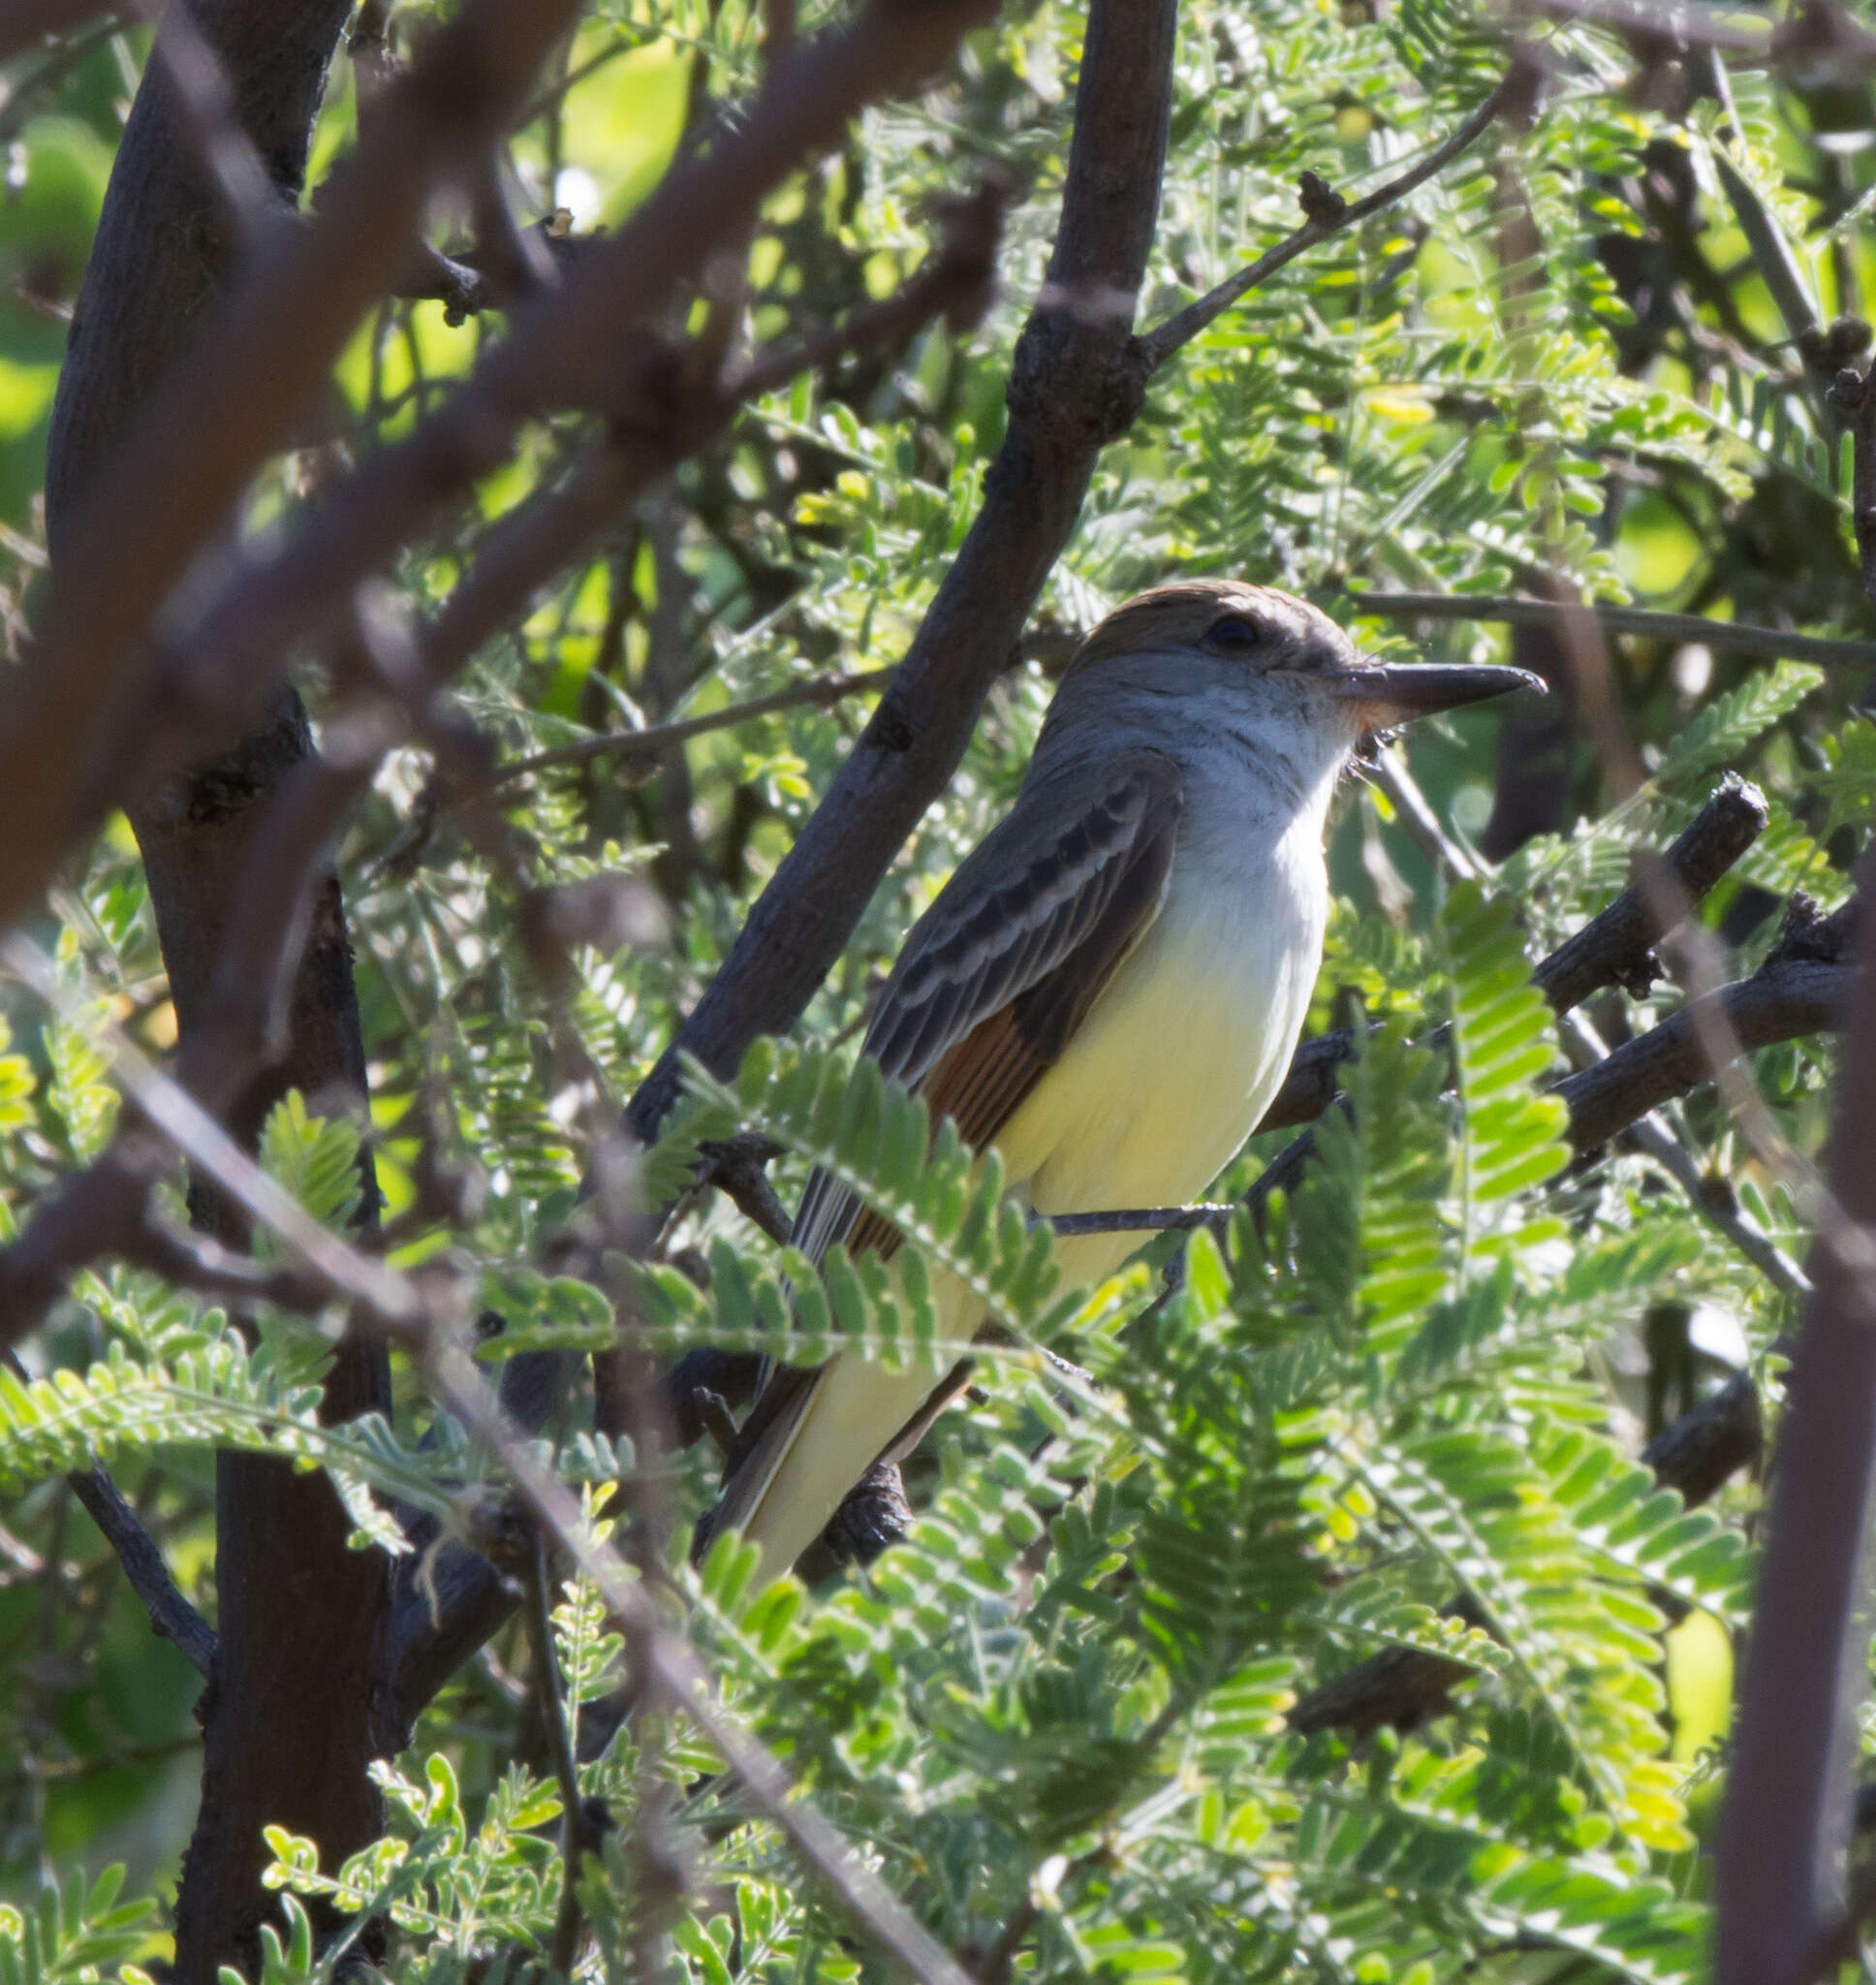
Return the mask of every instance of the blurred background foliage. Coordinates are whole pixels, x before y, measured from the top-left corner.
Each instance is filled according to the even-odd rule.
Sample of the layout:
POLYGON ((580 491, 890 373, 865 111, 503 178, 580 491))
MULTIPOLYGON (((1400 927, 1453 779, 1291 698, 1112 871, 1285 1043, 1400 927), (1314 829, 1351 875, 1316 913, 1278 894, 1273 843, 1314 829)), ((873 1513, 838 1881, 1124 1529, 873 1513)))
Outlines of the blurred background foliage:
MULTIPOLYGON (((1071 641, 1133 589, 1176 573, 1229 572, 1307 592, 1381 649, 1519 661, 1570 689, 1560 645, 1545 632, 1361 617, 1361 591, 1564 592, 1788 629, 1876 635, 1847 522, 1847 457, 1824 389, 1866 345, 1876 153, 1869 72, 1795 59, 1774 70, 1542 17, 1524 24, 1546 75, 1537 113, 1495 132, 1408 202, 1304 256, 1220 319, 1155 379, 1141 421, 1102 461, 1078 532, 945 800, 922 820, 799 1032, 851 1044, 903 929, 1011 798, 1071 641)), ((849 361, 767 397, 636 509, 463 677, 458 704, 509 762, 898 659, 965 527, 1001 429, 1010 350, 1040 279, 1057 209, 1083 13, 1061 0, 1015 0, 925 90, 862 117, 840 149, 773 196, 748 247, 740 335, 770 339, 891 292, 927 255, 938 204, 992 173, 1012 190, 998 300, 967 337, 934 325, 892 356, 849 361)), ((871 707, 860 693, 704 733, 652 762, 568 753, 472 804, 416 746, 394 755, 338 849, 371 1058, 372 1128, 395 1260, 457 1249, 494 1277, 541 1259, 592 1148, 699 993, 871 707), (521 900, 554 889, 578 972, 556 985, 530 954, 521 900), (440 1162, 478 1181, 472 1217, 452 1228, 419 1189, 440 1162)), ((1704 912, 1737 976, 1762 959, 1794 890, 1834 907, 1869 819, 1876 748, 1863 672, 1753 663, 1711 642, 1613 642, 1609 692, 1642 781, 1631 790, 1572 698, 1423 726, 1405 749, 1439 815, 1518 906, 1530 954, 1547 951, 1621 885, 1630 849, 1675 832, 1729 766, 1764 785, 1773 825, 1704 912)), ((1162 221, 1140 321, 1152 324, 1293 228, 1304 170, 1354 197, 1439 140, 1498 79, 1509 37, 1456 0, 1186 0, 1162 221)), ((173 1881, 194 1799, 196 1678, 143 1617, 57 1474, 23 1487, 0 1518, 0 1896, 122 1859, 138 1891, 173 1881)), ((1649 1245, 1558 1326, 1552 1410, 1625 1453, 1722 1376, 1746 1368, 1773 1390, 1788 1305, 1636 1156, 1606 1154, 1560 1188, 1540 1177, 1512 1205, 1527 1322, 1559 1294, 1572 1252, 1649 1245)), ((67 318, 148 35, 108 18, 14 62, 0 103, 0 603, 15 646, 42 565, 45 433, 67 318)), ((513 146, 517 205, 567 251, 622 217, 761 76, 762 21, 744 0, 593 0, 513 146)), ((113 1110, 95 1038, 107 1020, 160 1053, 175 1031, 133 842, 119 824, 70 872, 42 924, 76 1004, 57 1025, 19 996, 0 1083, 4 1203, 13 1212, 99 1147, 113 1110)), ((1337 906, 1312 1026, 1365 1010, 1415 1029, 1456 997, 1442 879, 1376 787, 1351 780, 1332 828, 1337 906)), ((1355 1810, 1397 1769, 1419 1806, 1594 1858, 1580 1762, 1542 1762, 1550 1725, 1490 1667, 1469 1709, 1425 1737, 1310 1756, 1355 1810), (1570 1812, 1535 1817, 1485 1780, 1521 1756, 1570 1812)), ((256 522, 318 495, 460 380, 500 318, 451 324, 441 302, 388 301, 358 333, 309 431, 251 497, 256 522)), ((1652 1807, 1593 1876, 1700 1895, 1697 1841, 1730 1689, 1732 1621, 1646 1627, 1666 1689, 1636 1712, 1660 1740, 1652 1807)), ((1495 1976, 1563 1977, 1457 1921, 1397 1963, 1277 1939, 1227 1961, 1195 1927, 1136 1921, 1133 1899, 1075 1961, 1132 1970, 1428 1978, 1474 1960, 1495 1976)), ((474 1814, 516 1764, 548 1775, 518 1623, 469 1665, 424 1717, 418 1748, 474 1814)), ((210 1454, 185 1437, 119 1458, 118 1472, 186 1590, 213 1614, 210 1454)), ((559 470, 579 425, 552 420, 395 574, 419 606, 446 598, 486 524, 559 470)), ((750 1971, 766 1911, 773 1962, 845 1963, 759 1857, 746 1872, 737 1952, 703 1914, 679 1938, 698 1979, 750 1971)), ((893 1757, 905 1710, 787 1676, 784 1628, 735 1684, 810 1762, 805 1707, 893 1757)), ((1671 1114, 1701 1165, 1787 1246, 1802 1251, 1791 1200, 1705 1094, 1671 1114)), ((1023 1717, 954 1648, 921 1678, 922 1713, 979 1689, 950 1763, 989 1796, 998 1723, 1023 1717)), ((947 1427, 913 1473, 914 1502, 967 1486, 1030 1425, 1021 1398, 947 1427)), ((1828 1117, 1829 1045, 1809 1040, 1753 1057, 1779 1127, 1813 1151, 1828 1117)), ((78 1292, 32 1353, 42 1370, 140 1339, 95 1286, 78 1292)), ((1243 1236, 1206 1293, 1265 1348, 1286 1310, 1243 1236)), ((1078 1689, 1122 1728, 1140 1675, 1089 1629, 1078 1689)), ((1682 1975, 1697 1933, 1675 1929, 1659 1960, 1599 1945, 1571 1975, 1682 1975)), ((342 56, 326 91, 314 178, 354 140, 356 82, 342 56)), ((724 1203, 704 1202, 672 1245, 763 1246, 724 1203)), ((1679 1002, 1673 986, 1596 1010, 1611 1039, 1642 1029, 1679 1002)), ((1126 1510, 1111 1502, 1076 1532, 1094 1587, 1126 1510)), ((1296 1652, 1332 1671, 1374 1640, 1322 1624, 1296 1652)), ((834 1603, 889 1649, 910 1629, 856 1588, 834 1603)), ((427 1825, 445 1794, 416 1767, 403 1803, 427 1825)), ((1283 1664, 1242 1723, 1266 1734, 1282 1703, 1283 1664)), ((1440 1565, 1423 1560, 1398 1591, 1439 1604, 1440 1565)), ((1423 1098, 1401 1119, 1466 1149, 1423 1098)), ((1004 1597, 976 1593, 977 1631, 1002 1630, 1004 1597)), ((1748 1528, 1758 1491, 1735 1484, 1720 1507, 1748 1528)), ((392 15, 393 44, 437 9, 410 0, 392 15)), ((777 1169, 787 1198, 807 1163, 798 1139, 777 1169)), ((459 246, 462 217, 440 211, 434 240, 459 246)), ((1047 1746, 1013 1769, 1035 1795, 1047 1746)), ((1266 1785, 1262 1825, 1296 1823, 1266 1785)), ((1374 1496, 1344 1482, 1360 1530, 1374 1496)), ((426 1410, 405 1376, 410 1438, 426 1410)))

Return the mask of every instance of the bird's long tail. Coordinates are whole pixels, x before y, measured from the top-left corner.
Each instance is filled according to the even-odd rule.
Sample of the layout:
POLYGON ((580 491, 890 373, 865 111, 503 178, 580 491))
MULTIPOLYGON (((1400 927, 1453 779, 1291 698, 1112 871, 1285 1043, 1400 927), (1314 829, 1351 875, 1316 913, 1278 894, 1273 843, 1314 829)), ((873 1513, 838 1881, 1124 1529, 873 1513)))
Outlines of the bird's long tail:
POLYGON ((965 1284, 945 1271, 932 1268, 929 1282, 936 1326, 930 1350, 893 1370, 851 1352, 838 1355, 813 1374, 778 1373, 786 1388, 773 1403, 777 1409, 732 1469, 711 1528, 736 1528, 763 1550, 759 1582, 781 1576, 819 1535, 847 1495, 876 1459, 910 1451, 937 1412, 960 1390, 969 1365, 958 1362, 982 1319, 982 1303, 965 1284))
POLYGON ((735 1528, 762 1549, 758 1586, 786 1572, 816 1538, 867 1467, 890 1449, 909 1427, 924 1424, 926 1403, 943 1383, 950 1365, 916 1361, 894 1371, 849 1352, 832 1359, 763 1433, 733 1474, 715 1515, 714 1528, 735 1528))

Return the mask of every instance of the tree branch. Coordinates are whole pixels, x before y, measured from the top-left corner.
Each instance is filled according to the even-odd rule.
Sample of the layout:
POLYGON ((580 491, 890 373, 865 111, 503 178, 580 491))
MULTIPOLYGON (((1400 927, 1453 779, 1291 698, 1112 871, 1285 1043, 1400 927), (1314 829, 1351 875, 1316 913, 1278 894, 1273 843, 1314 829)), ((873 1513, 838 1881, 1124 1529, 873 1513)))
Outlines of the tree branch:
POLYGON ((626 760, 629 771, 644 770, 671 749, 700 736, 782 710, 806 707, 829 709, 847 697, 882 692, 896 673, 889 668, 848 674, 825 673, 701 716, 645 728, 577 740, 495 766, 487 782, 490 788, 508 784, 541 771, 610 756, 626 760))
POLYGON ((1637 877, 1602 911, 1535 968, 1534 980, 1554 1011, 1565 1014, 1607 986, 1645 991, 1661 970, 1652 949, 1669 931, 1664 905, 1683 899, 1691 911, 1746 852, 1767 825, 1769 810, 1759 787, 1728 772, 1691 823, 1659 858, 1639 850, 1631 865, 1637 877))
MULTIPOLYGON (((1832 1207, 1827 1209, 1808 1266, 1814 1286, 1787 1381, 1787 1408, 1718 1848, 1715 1985, 1798 1984, 1838 1911, 1849 1819, 1854 1711, 1865 1688, 1866 1601, 1862 1569, 1876 1449, 1876 1149, 1868 1130, 1876 1106, 1876 914, 1861 917, 1857 968, 1836 967, 1847 1009, 1839 1107, 1827 1160, 1832 1207)), ((1876 863, 1865 853, 1863 890, 1876 900, 1876 863)))
MULTIPOLYGON (((1807 1985, 1863 1905, 1862 1895, 1844 1912, 1843 1870, 1850 1830, 1856 1713, 1867 1690, 1868 1604, 1866 1560, 1872 1489, 1876 1484, 1876 1143, 1869 1131, 1876 1105, 1876 845, 1865 846, 1860 868, 1856 967, 1836 965, 1846 1036, 1816 1237, 1808 1265, 1813 1287, 1786 1383, 1786 1410, 1717 1848, 1714 1985, 1807 1985)), ((1853 513, 1868 593, 1876 598, 1876 365, 1861 380, 1838 378, 1834 391, 1856 388, 1853 513)), ((1824 928, 1843 935, 1843 914, 1824 928)))
POLYGON ((552 1969, 561 1976, 572 1977, 581 1917, 578 1889, 580 1857, 588 1843, 578 1774, 554 1641, 549 1550, 546 1531, 536 1526, 528 1576, 528 1620, 540 1714, 548 1738, 555 1778, 562 1800, 561 1867, 562 1885, 551 1946, 552 1969))
POLYGON ((1852 516, 1865 593, 1876 603, 1876 365, 1860 377, 1852 369, 1840 372, 1832 389, 1832 397, 1839 408, 1853 416, 1854 451, 1852 516))
POLYGON ((1830 666, 1876 667, 1876 641, 1815 636, 1689 614, 1662 613, 1600 603, 1561 602, 1521 596, 1363 592, 1350 596, 1358 613, 1386 618, 1495 622, 1521 626, 1553 627, 1575 615, 1591 614, 1605 633, 1677 643, 1702 643, 1717 650, 1769 659, 1782 657, 1830 666))
MULTIPOLYGON (((1704 898, 1763 831, 1768 813, 1758 788, 1729 772, 1686 829, 1660 858, 1660 886, 1646 886, 1638 878, 1580 930, 1536 966, 1533 978, 1556 1013, 1566 1013, 1608 985, 1645 990, 1658 968, 1650 953, 1669 929, 1664 903, 1683 902, 1690 908, 1704 898)), ((1354 1054, 1353 1038, 1347 1029, 1334 1029, 1298 1045, 1284 1082, 1257 1128, 1260 1132, 1311 1122, 1329 1108, 1338 1089, 1335 1070, 1354 1054)))
POLYGON ((1483 104, 1413 168, 1360 200, 1350 203, 1311 173, 1303 176, 1299 196, 1307 217, 1303 225, 1244 268, 1134 341, 1134 360, 1148 377, 1249 291, 1316 244, 1392 205, 1431 178, 1475 142, 1504 111, 1515 107, 1528 110, 1534 82, 1533 73, 1518 62, 1483 104))
POLYGON ((173 1643, 205 1680, 212 1675, 216 1644, 215 1632, 174 1583, 159 1548, 103 1466, 68 1473, 67 1482, 115 1555, 134 1592, 146 1609, 153 1631, 173 1643))
MULTIPOLYGON (((174 1583, 159 1547, 105 1468, 95 1465, 66 1473, 66 1483, 108 1543, 147 1614, 154 1633, 172 1642, 205 1680, 211 1676, 216 1634, 174 1583)), ((0 1362, 23 1383, 29 1375, 11 1348, 0 1353, 0 1362)))
POLYGON ((1846 957, 1801 956, 1769 959, 1755 974, 1692 1002, 1644 1034, 1616 1048, 1603 1062, 1566 1078, 1554 1090, 1571 1108, 1570 1139, 1579 1151, 1601 1145, 1665 1101, 1689 1093, 1716 1075, 1704 1026, 1711 1018, 1723 1018, 1744 1051, 1841 1026, 1855 973, 1846 957))

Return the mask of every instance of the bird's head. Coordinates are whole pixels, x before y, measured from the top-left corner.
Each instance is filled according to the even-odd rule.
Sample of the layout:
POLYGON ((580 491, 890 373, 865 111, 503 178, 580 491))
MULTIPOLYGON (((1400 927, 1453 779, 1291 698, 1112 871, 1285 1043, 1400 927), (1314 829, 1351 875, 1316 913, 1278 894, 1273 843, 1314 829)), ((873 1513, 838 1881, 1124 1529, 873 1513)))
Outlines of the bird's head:
POLYGON ((1149 700, 1193 696, 1195 714, 1235 712, 1288 728, 1298 723, 1318 731, 1344 752, 1374 732, 1522 688, 1546 686, 1528 672, 1507 667, 1383 664, 1360 652, 1344 630, 1315 606, 1288 592, 1230 580, 1206 580, 1165 584, 1133 598, 1105 618, 1083 641, 1064 677, 1059 695, 1082 705, 1111 693, 1149 700))

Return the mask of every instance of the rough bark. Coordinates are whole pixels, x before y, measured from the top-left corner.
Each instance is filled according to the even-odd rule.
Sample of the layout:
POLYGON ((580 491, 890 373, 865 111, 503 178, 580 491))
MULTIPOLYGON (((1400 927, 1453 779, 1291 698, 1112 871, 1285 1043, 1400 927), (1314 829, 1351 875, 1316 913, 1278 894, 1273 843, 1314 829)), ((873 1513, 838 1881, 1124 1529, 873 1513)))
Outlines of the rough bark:
MULTIPOLYGON (((380 1805, 363 1768, 380 1749, 379 1679, 390 1587, 383 1554, 348 1551, 346 1517, 325 1479, 254 1455, 222 1455, 217 1471, 218 1649, 205 1700, 203 1799, 178 1899, 175 1974, 182 1985, 209 1985, 221 1961, 255 1969, 259 1925, 271 1904, 259 1882, 268 1821, 316 1838, 332 1861, 367 1843, 380 1830, 380 1805)), ((112 453, 150 393, 188 347, 235 267, 237 228, 198 167, 198 140, 156 57, 125 129, 76 314, 54 414, 47 468, 47 510, 54 558, 79 497, 112 467, 112 453)), ((182 1037, 203 1022, 232 902, 271 796, 314 746, 297 695, 285 690, 263 727, 166 786, 133 811, 182 1037)), ((348 0, 193 0, 194 18, 225 65, 236 114, 285 201, 297 200, 328 62, 349 9, 348 0)), ((317 880, 307 940, 289 995, 282 1054, 241 1096, 229 1127, 250 1143, 272 1103, 291 1086, 325 1099, 363 1100, 364 1059, 342 903, 330 871, 317 880)), ((335 1419, 390 1404, 384 1353, 350 1342, 340 1348, 327 1388, 327 1413, 335 1419)), ((245 1240, 231 1207, 198 1187, 197 1222, 226 1241, 245 1240)))

